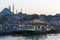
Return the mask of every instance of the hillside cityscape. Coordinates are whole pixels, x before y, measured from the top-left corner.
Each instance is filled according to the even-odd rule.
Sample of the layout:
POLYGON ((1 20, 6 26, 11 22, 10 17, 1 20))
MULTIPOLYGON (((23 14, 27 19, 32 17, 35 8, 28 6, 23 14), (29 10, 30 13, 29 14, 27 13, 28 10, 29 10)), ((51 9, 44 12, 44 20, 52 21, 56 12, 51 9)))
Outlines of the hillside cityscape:
MULTIPOLYGON (((18 13, 16 9, 16 15, 14 12, 14 5, 13 7, 13 11, 11 11, 11 7, 9 5, 9 8, 4 8, 0 13, 0 31, 4 32, 5 31, 7 30, 8 31, 14 31, 24 29, 24 30, 28 30, 29 28, 34 28, 31 26, 35 26, 34 25, 38 27, 39 28, 41 29, 38 30, 43 30, 44 29, 45 31, 48 24, 48 28, 51 29, 57 30, 56 29, 60 30, 59 28, 60 24, 59 26, 60 22, 60 14, 58 14, 51 16, 53 15, 47 15, 49 16, 42 14, 41 15, 35 14, 31 14, 33 15, 27 14, 22 12, 22 8, 21 11, 18 13), (43 29, 40 28, 41 26, 41 24, 47 24, 47 25, 42 26, 43 29), (33 20, 35 20, 33 25, 31 22, 33 20), (41 23, 37 23, 40 22, 41 21, 41 23), (4 31, 2 31, 3 29, 4 31), (43 21, 43 22, 42 23, 42 21, 43 21), (36 23, 35 24, 35 22, 36 22, 36 23)), ((35 30, 37 30, 36 27, 35 30)), ((30 30, 31 30, 32 29, 30 29, 30 30)))

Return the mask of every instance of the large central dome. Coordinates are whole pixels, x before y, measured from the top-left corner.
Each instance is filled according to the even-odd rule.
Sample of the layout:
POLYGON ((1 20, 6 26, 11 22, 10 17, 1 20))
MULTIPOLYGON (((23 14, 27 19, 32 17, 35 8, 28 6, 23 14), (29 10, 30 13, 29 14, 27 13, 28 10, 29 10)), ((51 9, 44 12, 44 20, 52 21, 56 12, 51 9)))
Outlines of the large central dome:
POLYGON ((1 12, 0 14, 2 15, 7 14, 13 14, 13 12, 11 12, 8 8, 4 8, 1 12))

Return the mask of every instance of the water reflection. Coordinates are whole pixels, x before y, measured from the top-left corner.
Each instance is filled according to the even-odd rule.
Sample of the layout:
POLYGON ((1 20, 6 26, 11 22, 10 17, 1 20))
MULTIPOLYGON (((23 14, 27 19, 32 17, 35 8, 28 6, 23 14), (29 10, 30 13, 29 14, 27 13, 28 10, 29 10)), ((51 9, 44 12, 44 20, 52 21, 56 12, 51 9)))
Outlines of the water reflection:
POLYGON ((60 34, 49 34, 45 35, 41 35, 31 36, 2 36, 1 35, 0 40, 60 40, 60 34))

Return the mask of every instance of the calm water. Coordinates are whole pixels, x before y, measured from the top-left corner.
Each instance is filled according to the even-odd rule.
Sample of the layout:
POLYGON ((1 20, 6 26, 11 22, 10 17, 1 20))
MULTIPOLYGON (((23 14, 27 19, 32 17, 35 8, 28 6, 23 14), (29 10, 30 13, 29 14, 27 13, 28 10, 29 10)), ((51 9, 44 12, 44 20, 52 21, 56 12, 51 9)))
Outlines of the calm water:
POLYGON ((60 40, 60 34, 45 34, 47 35, 43 35, 35 36, 0 36, 0 40, 60 40))

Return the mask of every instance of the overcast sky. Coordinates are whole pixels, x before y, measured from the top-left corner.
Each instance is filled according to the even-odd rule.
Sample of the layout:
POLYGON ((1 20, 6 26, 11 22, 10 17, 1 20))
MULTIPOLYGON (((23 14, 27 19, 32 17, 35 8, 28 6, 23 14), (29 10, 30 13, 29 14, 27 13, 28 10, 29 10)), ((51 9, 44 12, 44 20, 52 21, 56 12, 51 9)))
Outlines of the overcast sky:
POLYGON ((4 9, 4 8, 9 6, 10 4, 11 8, 14 2, 15 7, 15 11, 17 8, 18 12, 19 12, 22 7, 23 12, 25 13, 34 14, 32 13, 41 14, 48 14, 46 15, 50 14, 55 15, 53 14, 60 13, 60 0, 0 0, 0 11, 4 9))

